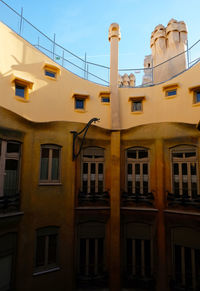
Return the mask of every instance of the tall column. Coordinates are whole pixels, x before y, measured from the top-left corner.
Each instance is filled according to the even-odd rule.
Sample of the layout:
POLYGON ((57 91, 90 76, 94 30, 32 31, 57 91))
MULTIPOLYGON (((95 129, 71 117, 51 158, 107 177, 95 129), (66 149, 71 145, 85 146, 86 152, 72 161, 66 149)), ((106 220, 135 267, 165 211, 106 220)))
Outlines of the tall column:
POLYGON ((119 25, 116 23, 112 23, 110 26, 109 31, 110 51, 110 88, 111 118, 111 125, 112 129, 120 129, 120 108, 118 92, 118 43, 121 37, 119 25))
POLYGON ((120 131, 115 131, 111 133, 111 159, 110 163, 111 167, 111 181, 110 202, 110 259, 110 291, 120 291, 120 131))
POLYGON ((163 144, 163 140, 157 140, 156 143, 156 166, 157 188, 156 186, 157 197, 156 206, 159 211, 158 210, 157 225, 157 244, 158 260, 156 282, 157 280, 157 291, 168 291, 167 272, 166 247, 166 236, 165 227, 164 214, 165 202, 164 195, 165 197, 164 184, 164 157, 163 144))

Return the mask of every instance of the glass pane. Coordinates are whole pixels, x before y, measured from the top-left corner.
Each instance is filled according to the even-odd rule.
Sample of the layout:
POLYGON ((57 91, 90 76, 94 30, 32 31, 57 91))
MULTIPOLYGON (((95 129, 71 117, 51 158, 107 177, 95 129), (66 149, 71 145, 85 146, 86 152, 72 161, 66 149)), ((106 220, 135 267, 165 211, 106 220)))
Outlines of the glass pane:
POLYGON ((148 192, 148 182, 144 181, 143 182, 143 194, 147 194, 148 192))
POLYGON ((45 265, 45 241, 46 237, 44 236, 38 236, 37 239, 36 257, 36 267, 43 266, 45 265))
POLYGON ((150 277, 151 273, 151 253, 150 240, 146 240, 144 241, 144 245, 145 261, 145 276, 150 277))
POLYGON ((179 173, 179 166, 176 162, 176 164, 173 164, 173 173, 174 175, 178 175, 179 173))
POLYGON ((135 241, 135 247, 136 263, 136 275, 140 276, 141 274, 141 240, 137 239, 135 241))
POLYGON ((133 111, 142 111, 142 102, 140 101, 133 101, 132 108, 133 111))
POLYGON ((187 175, 187 163, 182 163, 182 175, 187 175))
POLYGON ((4 185, 4 195, 13 195, 17 193, 18 189, 18 165, 19 161, 17 160, 11 159, 7 159, 6 161, 5 168, 4 185))
POLYGON ((104 269, 104 240, 103 238, 99 238, 98 241, 98 273, 101 274, 103 273, 104 269))
POLYGON ((129 158, 136 159, 136 150, 132 150, 130 148, 127 152, 127 157, 129 158))
POLYGON ((83 174, 87 174, 88 172, 88 163, 83 163, 83 174))
POLYGON ((181 269, 182 262, 181 255, 181 247, 176 245, 175 244, 174 252, 175 268, 175 279, 177 284, 181 284, 181 276, 182 278, 181 269))
POLYGON ((132 164, 128 164, 127 167, 128 174, 130 174, 131 176, 132 172, 132 164))
POLYGON ((103 192, 103 181, 98 181, 98 192, 101 193, 103 192))
POLYGON ((99 174, 103 174, 103 163, 99 163, 98 166, 98 172, 99 174))
POLYGON ((176 95, 176 89, 174 90, 170 90, 166 92, 167 94, 167 96, 171 96, 176 95))
POLYGON ((143 174, 149 175, 148 174, 148 164, 143 164, 143 174))
POLYGON ((90 275, 94 275, 95 271, 94 261, 95 257, 95 239, 89 239, 89 273, 90 275))
POLYGON ((183 153, 173 153, 173 155, 172 153, 173 157, 179 158, 183 158, 183 153))
POLYGON ((185 153, 185 157, 187 158, 188 157, 195 157, 196 156, 196 152, 188 152, 190 153, 185 153))
POLYGON ((45 71, 45 75, 50 77, 55 78, 56 77, 56 73, 52 71, 46 70, 45 71))
POLYGON ((127 273, 130 274, 132 273, 132 265, 133 263, 132 258, 133 256, 132 251, 133 253, 132 244, 132 239, 127 239, 126 252, 127 252, 126 257, 127 267, 126 265, 127 269, 127 273))
POLYGON ((16 96, 24 98, 25 96, 25 86, 23 86, 16 84, 15 87, 15 94, 16 96))
POLYGON ((188 183, 184 183, 183 181, 182 185, 183 189, 183 195, 188 195, 188 183))
POLYGON ((50 235, 48 236, 49 240, 48 251, 48 264, 52 264, 57 262, 57 235, 53 234, 55 235, 50 235))
POLYGON ((90 181, 90 191, 91 193, 95 193, 95 180, 91 180, 93 181, 90 181))
POLYGON ((52 172, 51 179, 54 180, 59 180, 59 150, 55 149, 53 149, 52 158, 52 172))
POLYGON ((86 271, 86 239, 80 239, 80 247, 79 262, 80 274, 85 275, 86 271))
POLYGON ((78 109, 84 109, 84 100, 82 99, 76 99, 75 102, 75 108, 78 109))
POLYGON ((135 164, 135 174, 137 175, 138 174, 139 176, 140 172, 140 164, 135 164))
POLYGON ((191 170, 191 175, 196 175, 197 171, 196 173, 196 163, 192 163, 190 164, 191 170))
POLYGON ((147 158, 148 156, 148 151, 146 150, 139 150, 139 159, 143 158, 147 158))
POLYGON ((140 183, 141 182, 137 181, 135 183, 135 192, 139 194, 140 194, 140 183))
POLYGON ((200 102, 200 91, 197 91, 196 94, 196 102, 200 102))
POLYGON ((42 158, 41 161, 40 177, 40 180, 48 180, 48 175, 49 159, 47 158, 42 158))
POLYGON ((11 142, 7 142, 7 153, 19 153, 20 151, 20 144, 19 143, 11 142))
POLYGON ((96 164, 95 163, 91 163, 91 174, 95 174, 96 170, 96 164))
POLYGON ((83 192, 85 193, 89 192, 87 190, 88 182, 89 181, 85 180, 83 182, 83 192))
POLYGON ((193 197, 197 195, 198 194, 197 191, 197 183, 193 183, 191 184, 192 188, 192 195, 193 197))
POLYGON ((180 194, 179 189, 179 183, 178 182, 174 182, 174 194, 179 195, 180 194))
POLYGON ((2 141, 0 139, 0 157, 1 155, 1 151, 2 145, 2 141))

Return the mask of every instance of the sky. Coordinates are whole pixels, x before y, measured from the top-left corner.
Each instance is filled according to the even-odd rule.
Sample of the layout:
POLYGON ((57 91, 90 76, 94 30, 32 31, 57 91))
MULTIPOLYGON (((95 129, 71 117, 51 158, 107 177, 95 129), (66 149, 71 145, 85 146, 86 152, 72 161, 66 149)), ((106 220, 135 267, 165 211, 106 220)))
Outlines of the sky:
MULTIPOLYGON (((166 26, 171 18, 185 21, 188 28, 188 41, 190 46, 200 38, 200 19, 199 15, 200 7, 200 0, 170 0, 166 1, 156 0, 83 0, 75 0, 77 1, 67 0, 3 0, 20 13, 23 6, 23 16, 49 37, 53 39, 55 33, 56 42, 76 54, 82 58, 87 54, 87 60, 93 62, 109 66, 109 61, 110 45, 108 39, 108 30, 111 23, 116 22, 120 25, 121 35, 121 40, 119 44, 119 68, 134 68, 143 67, 143 61, 145 55, 151 54, 150 45, 150 36, 156 25, 161 24, 166 26)), ((10 21, 6 11, 4 11, 3 6, 0 0, 0 20, 6 21, 10 21)), ((11 21, 15 21, 13 16, 11 21)))

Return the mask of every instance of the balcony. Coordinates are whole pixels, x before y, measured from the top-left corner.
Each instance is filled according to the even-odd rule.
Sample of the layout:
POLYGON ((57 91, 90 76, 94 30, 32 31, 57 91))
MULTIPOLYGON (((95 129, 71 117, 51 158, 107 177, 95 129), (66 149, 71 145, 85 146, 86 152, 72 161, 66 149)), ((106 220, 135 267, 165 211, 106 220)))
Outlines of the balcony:
POLYGON ((93 205, 102 206, 109 206, 110 202, 110 198, 109 193, 108 191, 100 192, 87 193, 80 191, 79 190, 78 199, 78 205, 81 206, 95 206, 93 205))
POLYGON ((124 192, 122 195, 122 206, 126 206, 132 204, 132 203, 137 204, 145 204, 149 206, 153 206, 154 196, 152 192, 144 194, 138 193, 132 193, 124 192))
POLYGON ((17 212, 20 210, 20 193, 16 193, 15 195, 4 196, 0 196, 0 214, 6 214, 10 213, 17 212))
POLYGON ((103 274, 90 275, 92 274, 84 275, 79 274, 77 277, 77 282, 78 288, 81 288, 81 290, 85 290, 84 289, 88 290, 88 288, 91 290, 99 290, 100 288, 104 288, 108 287, 108 274, 106 273, 101 273, 103 274))
POLYGON ((179 206, 177 205, 188 207, 190 206, 193 207, 200 209, 200 195, 196 195, 190 196, 187 194, 186 196, 185 194, 183 195, 175 194, 167 192, 168 193, 167 196, 168 206, 179 206))

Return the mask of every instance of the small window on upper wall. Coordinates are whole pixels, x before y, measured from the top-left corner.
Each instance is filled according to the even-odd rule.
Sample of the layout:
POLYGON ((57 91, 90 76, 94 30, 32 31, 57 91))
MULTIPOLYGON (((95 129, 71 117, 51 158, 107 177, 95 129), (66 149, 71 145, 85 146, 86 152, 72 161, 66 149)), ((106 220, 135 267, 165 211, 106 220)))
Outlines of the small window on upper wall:
POLYGON ((75 99, 75 109, 84 109, 85 106, 84 105, 85 100, 84 99, 76 98, 75 99))
POLYGON ((200 90, 196 91, 194 91, 194 103, 199 103, 200 101, 200 90))
POLYGON ((172 96, 177 95, 177 89, 172 89, 174 90, 167 90, 166 93, 167 98, 168 97, 172 96))
POLYGON ((51 64, 45 64, 44 69, 43 67, 44 71, 44 75, 49 78, 52 79, 57 79, 58 74, 60 73, 60 69, 58 67, 51 64))
POLYGON ((169 84, 171 85, 167 85, 163 87, 163 91, 165 92, 165 97, 173 97, 177 96, 177 90, 179 86, 178 84, 169 84))
POLYGON ((101 98, 101 102, 104 103, 110 103, 110 97, 106 96, 102 96, 101 98))
POLYGON ((132 101, 132 112, 141 112, 142 110, 142 101, 132 101))
POLYGON ((101 98, 101 103, 108 104, 110 103, 110 92, 108 91, 103 91, 99 93, 99 97, 101 98))
POLYGON ((28 101, 29 99, 29 89, 32 89, 33 83, 29 81, 19 78, 15 77, 13 81, 14 83, 15 97, 19 100, 24 101, 28 101))

